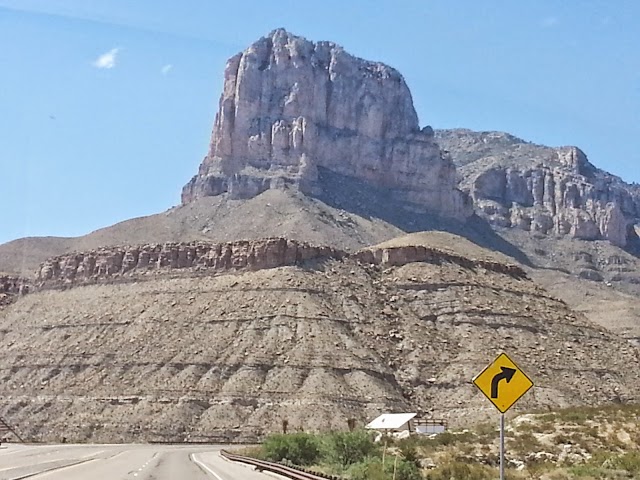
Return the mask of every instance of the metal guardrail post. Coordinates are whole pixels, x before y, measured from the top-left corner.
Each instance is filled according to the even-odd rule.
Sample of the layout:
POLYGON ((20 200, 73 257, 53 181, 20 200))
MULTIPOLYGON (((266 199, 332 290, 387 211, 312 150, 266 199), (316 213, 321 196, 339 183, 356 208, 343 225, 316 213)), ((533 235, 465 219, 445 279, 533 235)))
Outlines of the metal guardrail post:
POLYGON ((293 480, 323 480, 327 479, 332 480, 342 480, 338 477, 315 472, 310 472, 298 467, 287 466, 277 463, 254 459, 254 458, 233 454, 225 450, 221 450, 221 455, 229 460, 243 463, 254 466, 257 469, 272 472, 289 478, 293 480))

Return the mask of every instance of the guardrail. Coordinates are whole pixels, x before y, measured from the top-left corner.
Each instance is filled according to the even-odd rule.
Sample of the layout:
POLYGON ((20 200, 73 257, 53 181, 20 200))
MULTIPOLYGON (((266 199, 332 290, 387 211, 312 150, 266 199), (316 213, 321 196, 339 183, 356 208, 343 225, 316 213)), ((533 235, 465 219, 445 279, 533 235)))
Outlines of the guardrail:
POLYGON ((25 443, 21 436, 1 417, 0 418, 0 438, 3 438, 5 433, 12 433, 21 443, 25 443))
POLYGON ((221 450, 221 455, 229 460, 243 463, 254 466, 257 470, 275 473, 289 478, 295 480, 343 480, 339 477, 325 474, 317 472, 313 472, 296 466, 287 466, 282 464, 264 461, 244 456, 234 454, 225 450, 221 450))

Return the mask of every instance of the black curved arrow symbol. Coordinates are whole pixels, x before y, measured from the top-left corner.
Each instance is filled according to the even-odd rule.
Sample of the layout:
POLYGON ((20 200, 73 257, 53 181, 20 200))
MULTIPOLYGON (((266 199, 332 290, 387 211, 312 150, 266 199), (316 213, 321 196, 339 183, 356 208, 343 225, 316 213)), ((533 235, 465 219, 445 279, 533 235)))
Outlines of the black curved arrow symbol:
POLYGON ((502 371, 494 376, 491 383, 491 398, 498 398, 498 386, 500 381, 505 379, 508 384, 510 382, 516 372, 516 370, 512 368, 502 366, 501 369, 502 371))

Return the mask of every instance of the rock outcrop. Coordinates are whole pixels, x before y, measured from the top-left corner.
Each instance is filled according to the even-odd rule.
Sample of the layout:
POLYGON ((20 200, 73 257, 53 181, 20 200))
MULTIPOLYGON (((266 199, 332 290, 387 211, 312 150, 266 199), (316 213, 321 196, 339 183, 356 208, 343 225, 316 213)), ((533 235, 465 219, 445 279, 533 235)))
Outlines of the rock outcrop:
MULTIPOLYGON (((517 265, 459 255, 436 248, 422 246, 370 247, 351 254, 326 246, 317 246, 281 238, 271 238, 263 240, 241 241, 222 243, 199 242, 154 244, 139 246, 109 247, 87 252, 66 254, 49 259, 39 267, 34 284, 37 289, 108 282, 151 274, 160 275, 179 270, 187 270, 189 274, 203 273, 208 275, 236 271, 251 271, 297 265, 310 260, 336 260, 350 258, 364 265, 400 266, 417 262, 438 264, 446 262, 472 269, 479 268, 517 278, 526 278, 526 273, 517 265)), ((5 285, 8 293, 27 293, 27 281, 22 279, 8 279, 5 285)), ((0 278, 0 294, 4 286, 0 278)))
POLYGON ((281 238, 273 238, 264 240, 221 243, 200 242, 153 244, 141 246, 109 247, 83 253, 74 253, 51 258, 42 264, 37 273, 37 283, 39 287, 72 284, 93 283, 103 280, 152 273, 162 273, 177 269, 203 270, 209 273, 224 272, 243 269, 256 270, 292 265, 309 260, 324 258, 342 258, 346 253, 329 247, 320 247, 281 238))
POLYGON ((19 294, 28 293, 31 282, 23 278, 15 276, 0 275, 0 294, 19 294))
POLYGON ((10 304, 15 300, 17 296, 29 293, 32 281, 16 276, 0 275, 0 307, 10 304))
POLYGON ((451 155, 464 178, 462 186, 470 193, 478 213, 493 224, 503 227, 514 227, 529 231, 547 234, 565 235, 584 240, 606 239, 614 245, 624 247, 637 236, 634 226, 640 220, 640 187, 627 184, 620 179, 593 166, 582 151, 575 147, 553 148, 531 144, 505 133, 493 132, 474 132, 467 130, 443 130, 436 133, 437 140, 451 155))
POLYGON ((455 167, 434 142, 432 127, 420 128, 410 92, 401 74, 386 65, 356 58, 332 42, 313 43, 279 28, 229 60, 224 73, 224 87, 214 125, 209 152, 200 166, 199 173, 183 188, 182 201, 184 205, 199 197, 228 193, 233 198, 253 197, 268 189, 291 186, 311 195, 319 194, 324 187, 319 180, 318 169, 324 168, 389 190, 393 197, 417 209, 460 220, 473 214, 469 200, 458 190, 455 167))

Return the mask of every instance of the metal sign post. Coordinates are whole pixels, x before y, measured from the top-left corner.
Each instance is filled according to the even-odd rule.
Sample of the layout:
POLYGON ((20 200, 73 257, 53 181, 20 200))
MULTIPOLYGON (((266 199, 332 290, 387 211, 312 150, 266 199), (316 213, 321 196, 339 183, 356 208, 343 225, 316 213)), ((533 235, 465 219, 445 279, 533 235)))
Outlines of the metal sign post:
POLYGON ((505 429, 505 416, 503 412, 500 417, 500 480, 504 480, 504 453, 505 447, 504 449, 505 429))
POLYGON ((505 412, 534 385, 530 378, 503 352, 478 375, 473 380, 474 384, 501 413, 500 420, 500 480, 504 480, 505 456, 505 412))

